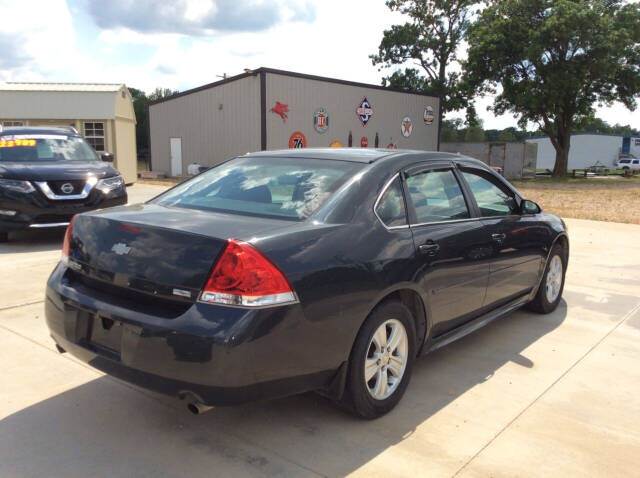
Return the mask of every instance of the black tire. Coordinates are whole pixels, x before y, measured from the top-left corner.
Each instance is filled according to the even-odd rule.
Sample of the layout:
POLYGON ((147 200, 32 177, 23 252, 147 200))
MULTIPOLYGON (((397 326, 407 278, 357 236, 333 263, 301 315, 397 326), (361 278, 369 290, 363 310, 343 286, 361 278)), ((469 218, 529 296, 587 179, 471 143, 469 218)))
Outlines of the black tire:
POLYGON ((8 232, 6 232, 0 231, 0 243, 3 243, 8 242, 8 232))
POLYGON ((565 281, 567 262, 565 252, 561 245, 555 244, 552 249, 538 290, 535 297, 527 306, 531 310, 538 313, 545 314, 553 312, 557 307, 562 298, 563 290, 565 281), (547 296, 547 277, 550 272, 550 266, 555 256, 558 256, 562 265, 562 270, 561 283, 557 297, 551 303, 547 296))
POLYGON ((381 416, 387 413, 395 407, 402 397, 409 383, 416 352, 415 325, 412 315, 408 308, 398 301, 388 301, 381 304, 374 309, 364 323, 356 339, 350 356, 346 387, 343 403, 349 411, 362 418, 373 419, 381 416), (406 332, 408 349, 405 368, 399 383, 388 398, 381 400, 375 399, 370 393, 366 382, 364 369, 373 336, 380 326, 391 319, 396 319, 403 325, 406 332))

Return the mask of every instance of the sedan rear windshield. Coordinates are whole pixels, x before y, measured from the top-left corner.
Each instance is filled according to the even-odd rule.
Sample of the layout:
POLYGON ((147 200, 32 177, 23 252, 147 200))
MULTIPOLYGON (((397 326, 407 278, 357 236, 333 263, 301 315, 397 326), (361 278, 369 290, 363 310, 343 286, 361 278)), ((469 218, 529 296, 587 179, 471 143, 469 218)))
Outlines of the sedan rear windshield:
POLYGON ((99 159, 89 144, 82 138, 63 135, 2 135, 0 139, 0 161, 15 162, 26 162, 72 160, 95 161, 99 159))
POLYGON ((260 158, 244 157, 236 158, 211 169, 181 184, 151 202, 165 206, 171 206, 298 220, 306 219, 334 192, 350 177, 364 166, 358 163, 341 161, 297 158, 260 158))

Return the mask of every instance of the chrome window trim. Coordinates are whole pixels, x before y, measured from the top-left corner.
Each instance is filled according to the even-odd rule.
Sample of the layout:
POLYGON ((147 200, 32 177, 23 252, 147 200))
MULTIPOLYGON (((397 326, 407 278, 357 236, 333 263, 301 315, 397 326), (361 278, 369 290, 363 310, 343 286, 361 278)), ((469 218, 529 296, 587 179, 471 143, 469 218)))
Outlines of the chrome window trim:
POLYGON ((452 223, 456 223, 465 222, 486 220, 497 219, 518 218, 523 217, 520 215, 508 215, 504 216, 492 216, 476 217, 454 220, 448 220, 432 222, 421 223, 413 224, 409 227, 417 227, 429 225, 436 225, 452 223))
MULTIPOLYGON (((451 220, 447 220, 432 222, 410 224, 407 212, 405 206, 405 215, 407 220, 407 224, 402 226, 387 226, 377 213, 376 209, 384 194, 388 188, 396 178, 400 176, 400 172, 397 172, 385 183, 374 204, 373 209, 374 214, 380 223, 388 230, 399 230, 432 225, 437 225, 466 222, 486 220, 517 218, 524 216, 522 215, 513 214, 502 216, 492 216, 472 217, 463 219, 451 220)), ((505 184, 517 199, 521 196, 508 184, 505 184)), ((492 171, 479 167, 474 168, 486 172, 492 173, 492 171)), ((468 167, 468 169, 474 169, 473 167, 468 167)))
POLYGON ((89 177, 86 182, 84 187, 81 193, 77 194, 69 195, 58 195, 53 192, 48 185, 47 181, 34 182, 40 189, 47 198, 53 200, 70 200, 85 199, 90 193, 93 188, 97 182, 97 178, 93 177, 89 177))
POLYGON ((384 185, 376 200, 374 204, 373 209, 374 214, 378 220, 383 226, 386 230, 400 230, 409 228, 407 211, 405 205, 405 219, 407 224, 400 226, 387 226, 377 213, 377 208, 382 198, 386 191, 393 182, 399 177, 400 173, 398 172, 390 178, 384 185))

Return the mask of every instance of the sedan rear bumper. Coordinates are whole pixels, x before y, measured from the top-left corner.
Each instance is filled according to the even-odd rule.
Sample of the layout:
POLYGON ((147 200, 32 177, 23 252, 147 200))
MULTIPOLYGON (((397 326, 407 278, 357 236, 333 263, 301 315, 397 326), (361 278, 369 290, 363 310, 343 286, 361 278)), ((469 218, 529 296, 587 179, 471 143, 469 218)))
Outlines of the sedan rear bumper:
POLYGON ((256 310, 251 310, 200 303, 193 304, 175 318, 151 315, 132 303, 102 296, 99 291, 88 290, 66 279, 66 267, 60 263, 48 281, 45 304, 46 321, 52 337, 59 346, 79 359, 108 374, 145 388, 175 396, 195 395, 206 405, 220 406, 280 397, 328 387, 341 363, 331 367, 324 366, 312 349, 294 338, 306 328, 299 304, 256 310))

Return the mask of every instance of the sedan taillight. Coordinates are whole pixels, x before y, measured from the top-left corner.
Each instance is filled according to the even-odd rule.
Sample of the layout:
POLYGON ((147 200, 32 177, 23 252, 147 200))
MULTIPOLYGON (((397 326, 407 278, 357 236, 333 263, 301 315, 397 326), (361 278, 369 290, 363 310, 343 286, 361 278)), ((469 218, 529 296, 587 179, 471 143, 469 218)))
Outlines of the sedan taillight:
POLYGON ((256 248, 245 242, 233 239, 229 239, 223 252, 217 261, 201 293, 200 300, 204 302, 252 307, 287 304, 297 301, 295 294, 284 274, 256 248))
POLYGON ((61 257, 62 262, 66 263, 68 259, 70 251, 70 243, 74 221, 77 216, 78 215, 74 215, 71 219, 65 233, 63 241, 62 250, 62 259, 61 257))

